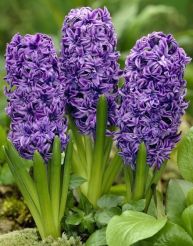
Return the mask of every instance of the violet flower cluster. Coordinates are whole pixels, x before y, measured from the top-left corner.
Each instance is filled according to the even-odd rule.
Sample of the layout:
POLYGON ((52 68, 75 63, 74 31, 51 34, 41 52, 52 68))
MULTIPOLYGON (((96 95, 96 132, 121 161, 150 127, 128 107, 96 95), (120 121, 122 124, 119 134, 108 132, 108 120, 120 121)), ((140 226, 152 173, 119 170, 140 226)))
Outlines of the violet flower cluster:
POLYGON ((166 35, 160 32, 154 32, 137 41, 126 60, 126 65, 124 73, 125 80, 125 84, 120 91, 121 97, 121 104, 118 111, 117 122, 119 129, 116 136, 118 146, 121 150, 121 155, 124 159, 125 163, 135 167, 136 154, 140 143, 144 142, 147 149, 147 161, 150 166, 155 166, 160 167, 164 160, 168 159, 172 149, 179 140, 180 136, 178 132, 178 127, 180 123, 181 116, 183 115, 187 105, 184 98, 186 91, 186 82, 183 78, 185 66, 191 60, 186 55, 183 49, 179 47, 172 35, 166 35))
POLYGON ((71 10, 67 17, 65 18, 62 30, 62 40, 61 44, 62 48, 61 53, 61 67, 63 74, 66 87, 65 95, 68 100, 68 106, 78 128, 83 134, 89 134, 95 132, 96 122, 96 107, 99 96, 103 94, 107 97, 108 103, 108 125, 114 125, 115 113, 115 98, 117 91, 117 85, 120 73, 118 62, 119 54, 116 50, 117 39, 110 15, 106 8, 93 10, 85 6, 84 8, 71 10))
POLYGON ((9 86, 5 89, 8 100, 7 112, 11 119, 11 125, 9 137, 23 158, 31 159, 35 150, 39 151, 47 162, 51 155, 51 148, 55 135, 59 135, 64 150, 68 140, 66 133, 67 129, 66 121, 64 117, 66 105, 76 124, 82 134, 94 134, 96 126, 96 107, 100 95, 106 95, 108 103, 108 126, 115 125, 120 129, 114 134, 121 155, 126 163, 130 164, 134 169, 139 144, 144 142, 147 149, 147 161, 150 166, 160 166, 164 160, 169 158, 169 154, 180 138, 178 131, 180 120, 187 106, 184 98, 186 91, 186 82, 183 78, 185 66, 190 60, 171 35, 166 35, 160 32, 155 32, 138 40, 126 60, 126 66, 124 72, 125 84, 118 92, 118 81, 122 73, 118 63, 119 54, 116 50, 117 40, 109 12, 106 8, 93 10, 87 7, 71 10, 63 23, 60 60, 58 60, 51 38, 43 34, 27 35, 23 37, 17 33, 7 47, 6 58, 6 67, 7 73, 6 80, 9 86))
POLYGON ((27 159, 31 159, 35 150, 38 150, 47 162, 51 155, 51 148, 55 135, 59 135, 63 150, 67 143, 68 138, 66 134, 67 126, 64 117, 65 102, 64 99, 64 88, 61 83, 60 72, 58 61, 51 38, 46 35, 40 34, 20 36, 20 34, 16 34, 8 45, 6 52, 6 67, 7 73, 6 80, 9 86, 6 89, 6 94, 8 98, 8 106, 6 110, 11 119, 9 138, 19 152, 21 156, 27 159))

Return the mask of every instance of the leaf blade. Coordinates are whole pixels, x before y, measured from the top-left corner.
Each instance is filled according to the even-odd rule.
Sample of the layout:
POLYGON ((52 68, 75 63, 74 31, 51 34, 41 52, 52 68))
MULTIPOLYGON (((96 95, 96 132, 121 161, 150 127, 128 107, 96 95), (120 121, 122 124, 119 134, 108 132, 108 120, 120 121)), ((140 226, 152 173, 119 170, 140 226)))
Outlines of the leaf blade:
POLYGON ((193 126, 189 131, 182 139, 178 147, 177 162, 180 172, 184 179, 193 182, 193 126))
POLYGON ((165 224, 167 220, 166 218, 158 219, 144 213, 133 211, 126 211, 120 216, 116 216, 112 218, 107 227, 107 232, 106 236, 108 245, 114 246, 131 245, 139 241, 150 237, 156 234, 165 224))

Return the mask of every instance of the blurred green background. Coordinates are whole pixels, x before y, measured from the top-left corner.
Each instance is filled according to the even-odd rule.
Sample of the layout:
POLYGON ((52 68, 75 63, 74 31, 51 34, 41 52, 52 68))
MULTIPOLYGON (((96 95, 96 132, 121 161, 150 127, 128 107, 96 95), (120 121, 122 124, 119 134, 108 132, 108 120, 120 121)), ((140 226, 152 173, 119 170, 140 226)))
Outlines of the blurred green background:
MULTIPOLYGON (((118 49, 121 53, 120 63, 123 66, 125 58, 128 53, 138 38, 153 31, 162 31, 166 33, 172 33, 179 43, 185 50, 190 57, 193 57, 193 20, 192 16, 193 10, 193 0, 0 0, 0 78, 1 82, 0 91, 0 145, 2 145, 5 138, 5 133, 8 128, 8 121, 5 115, 4 110, 6 103, 5 97, 3 95, 3 89, 4 85, 3 78, 5 74, 4 67, 4 56, 6 44, 15 33, 19 32, 22 34, 40 32, 46 33, 53 36, 57 48, 59 51, 60 33, 64 17, 71 8, 76 8, 82 6, 90 6, 94 8, 106 6, 111 13, 118 36, 118 49)), ((193 111, 193 63, 187 66, 186 75, 188 89, 187 94, 187 100, 190 102, 184 122, 186 128, 192 125, 193 111)), ((0 160, 3 164, 3 156, 0 160)), ((0 184, 1 180, 2 175, 0 175, 0 184)))

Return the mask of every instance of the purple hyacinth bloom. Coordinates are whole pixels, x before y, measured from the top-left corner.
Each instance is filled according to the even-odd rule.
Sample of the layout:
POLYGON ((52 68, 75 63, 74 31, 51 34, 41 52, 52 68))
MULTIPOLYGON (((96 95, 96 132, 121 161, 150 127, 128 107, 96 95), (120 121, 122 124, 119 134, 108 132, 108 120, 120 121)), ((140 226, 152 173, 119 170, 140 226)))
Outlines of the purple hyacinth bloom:
POLYGON ((133 168, 135 167, 136 155, 140 143, 144 142, 147 149, 147 163, 151 166, 155 166, 160 167, 164 160, 168 159, 171 151, 180 138, 178 131, 182 116, 187 106, 184 98, 186 93, 186 81, 183 79, 185 66, 190 62, 190 58, 186 56, 186 54, 183 49, 179 47, 172 35, 166 35, 160 32, 154 32, 138 40, 128 56, 126 60, 126 65, 124 73, 125 84, 120 91, 121 100, 121 104, 118 111, 117 122, 119 129, 116 136, 118 146, 121 150, 121 154, 126 164, 130 164, 133 168))
POLYGON ((21 156, 27 159, 32 159, 34 151, 37 149, 46 161, 51 157, 51 148, 55 135, 59 135, 62 145, 62 149, 64 149, 67 143, 68 138, 66 134, 67 126, 64 117, 64 107, 65 103, 63 95, 64 95, 64 90, 61 81, 58 60, 51 38, 45 34, 25 35, 23 38, 20 34, 16 34, 8 45, 6 52, 6 66, 7 74, 6 79, 8 86, 5 92, 8 99, 8 106, 6 110, 11 119, 9 138, 19 152, 21 156))
POLYGON ((67 17, 65 18, 62 30, 62 39, 61 44, 62 48, 61 53, 61 67, 63 74, 66 87, 65 94, 68 99, 68 107, 75 120, 78 129, 84 134, 89 134, 94 132, 96 124, 96 107, 99 96, 103 94, 107 97, 108 103, 108 124, 112 126, 115 122, 115 98, 117 91, 117 85, 120 72, 118 62, 119 54, 116 50, 117 39, 110 15, 106 8, 93 10, 85 6, 84 8, 71 10, 67 17))

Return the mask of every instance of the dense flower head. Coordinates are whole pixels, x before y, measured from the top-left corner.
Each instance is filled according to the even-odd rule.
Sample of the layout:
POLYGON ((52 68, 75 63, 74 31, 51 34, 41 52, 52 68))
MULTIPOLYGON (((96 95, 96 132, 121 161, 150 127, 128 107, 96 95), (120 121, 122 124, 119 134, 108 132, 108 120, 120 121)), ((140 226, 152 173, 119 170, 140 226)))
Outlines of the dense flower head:
POLYGON ((160 32, 154 32, 137 41, 126 60, 126 65, 124 73, 125 83, 120 91, 121 103, 117 113, 117 123, 119 130, 116 135, 117 143, 126 164, 129 163, 134 169, 135 165, 136 156, 140 142, 144 142, 147 149, 147 163, 151 166, 156 166, 160 167, 164 160, 169 158, 169 155, 172 149, 179 140, 180 136, 178 129, 181 117, 187 107, 184 97, 186 92, 186 82, 183 78, 185 66, 190 62, 190 58, 186 56, 184 50, 180 48, 174 38, 170 34, 166 35, 160 32))
POLYGON ((8 99, 8 106, 6 110, 11 119, 9 138, 23 158, 31 159, 35 150, 39 151, 47 162, 51 155, 51 148, 55 135, 59 135, 63 150, 66 145, 68 139, 66 133, 67 128, 65 119, 64 118, 64 107, 65 103, 64 98, 64 87, 62 86, 60 72, 58 64, 58 59, 51 39, 49 36, 42 34, 29 35, 21 36, 20 34, 16 34, 7 46, 6 55, 6 68, 7 74, 6 79, 8 86, 5 92, 8 99))
POLYGON ((110 15, 106 8, 93 10, 85 6, 84 8, 71 10, 67 17, 65 18, 62 30, 62 39, 61 44, 62 48, 60 61, 66 87, 65 94, 68 99, 68 106, 75 120, 77 126, 82 133, 87 134, 93 133, 96 125, 96 107, 99 96, 103 94, 107 97, 108 103, 108 124, 113 126, 115 115, 115 98, 117 91, 117 85, 120 72, 118 62, 119 54, 116 50, 117 39, 110 15))

